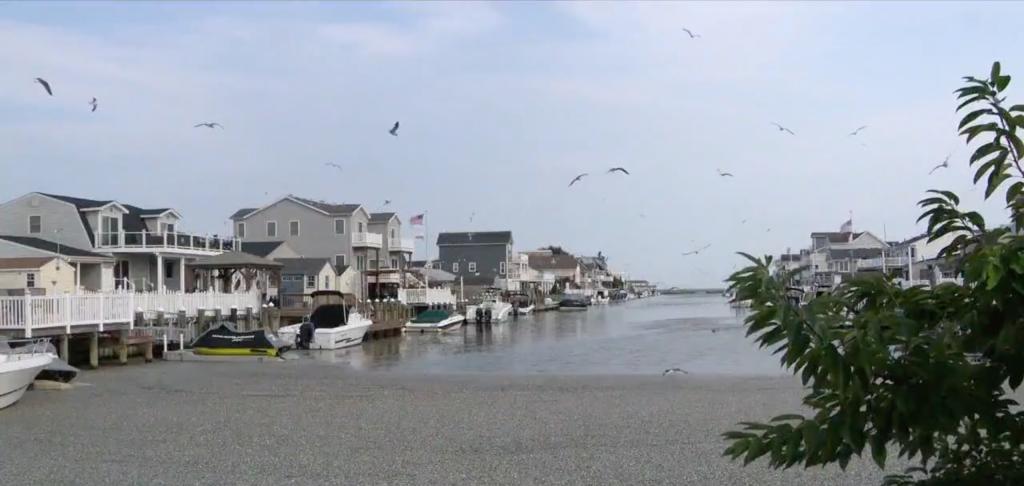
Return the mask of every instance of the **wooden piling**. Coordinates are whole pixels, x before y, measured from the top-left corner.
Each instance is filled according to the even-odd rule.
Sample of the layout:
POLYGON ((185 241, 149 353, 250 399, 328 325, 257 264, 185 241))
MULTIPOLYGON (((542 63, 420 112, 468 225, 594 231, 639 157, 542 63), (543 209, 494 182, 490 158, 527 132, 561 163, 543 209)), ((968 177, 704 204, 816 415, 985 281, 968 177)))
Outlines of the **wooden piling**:
POLYGON ((99 334, 96 332, 94 332, 89 334, 89 364, 92 369, 98 368, 99 352, 99 334))
POLYGON ((221 308, 218 308, 214 309, 214 321, 217 322, 221 322, 222 320, 223 313, 221 308))
POLYGON ((247 306, 245 314, 245 326, 247 330, 251 330, 255 329, 254 320, 254 310, 252 306, 247 306))
POLYGON ((121 330, 119 333, 119 340, 117 345, 118 353, 118 357, 119 363, 123 365, 127 364, 128 358, 128 344, 129 336, 127 330, 121 330))
POLYGON ((229 313, 229 321, 234 324, 238 325, 238 309, 235 307, 231 307, 229 313))

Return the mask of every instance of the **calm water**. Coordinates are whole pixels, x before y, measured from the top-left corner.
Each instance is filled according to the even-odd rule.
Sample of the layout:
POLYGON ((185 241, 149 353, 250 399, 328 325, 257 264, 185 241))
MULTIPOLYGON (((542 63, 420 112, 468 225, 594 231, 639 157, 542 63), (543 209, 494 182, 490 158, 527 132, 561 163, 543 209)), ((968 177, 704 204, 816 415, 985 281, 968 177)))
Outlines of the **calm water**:
POLYGON ((694 374, 775 375, 784 373, 775 357, 755 346, 741 327, 742 315, 728 306, 722 296, 662 296, 619 304, 592 307, 586 312, 547 312, 487 326, 468 324, 458 330, 443 334, 409 333, 403 337, 370 342, 358 347, 332 352, 310 352, 312 358, 364 369, 430 373, 475 372, 485 373, 650 374, 677 367, 694 374))

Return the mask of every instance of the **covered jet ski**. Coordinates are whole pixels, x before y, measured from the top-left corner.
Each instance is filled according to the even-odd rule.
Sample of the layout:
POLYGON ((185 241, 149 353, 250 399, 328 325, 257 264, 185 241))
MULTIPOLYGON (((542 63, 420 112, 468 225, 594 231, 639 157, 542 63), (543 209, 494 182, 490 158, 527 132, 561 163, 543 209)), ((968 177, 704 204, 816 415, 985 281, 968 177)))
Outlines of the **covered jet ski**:
POLYGON ((247 331, 237 331, 231 323, 225 321, 217 324, 195 339, 192 344, 193 353, 201 355, 238 356, 279 356, 283 351, 283 344, 274 335, 263 330, 247 331))

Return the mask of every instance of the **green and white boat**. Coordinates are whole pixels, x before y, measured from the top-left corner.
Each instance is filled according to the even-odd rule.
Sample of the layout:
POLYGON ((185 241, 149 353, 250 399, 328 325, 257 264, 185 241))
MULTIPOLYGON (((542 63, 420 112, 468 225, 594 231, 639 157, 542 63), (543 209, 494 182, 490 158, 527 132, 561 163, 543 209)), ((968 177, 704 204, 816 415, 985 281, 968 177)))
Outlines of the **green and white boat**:
POLYGON ((465 320, 464 316, 455 312, 444 309, 426 309, 418 314, 415 318, 408 322, 404 327, 408 330, 417 330, 421 332, 427 331, 444 332, 457 329, 462 325, 465 320))

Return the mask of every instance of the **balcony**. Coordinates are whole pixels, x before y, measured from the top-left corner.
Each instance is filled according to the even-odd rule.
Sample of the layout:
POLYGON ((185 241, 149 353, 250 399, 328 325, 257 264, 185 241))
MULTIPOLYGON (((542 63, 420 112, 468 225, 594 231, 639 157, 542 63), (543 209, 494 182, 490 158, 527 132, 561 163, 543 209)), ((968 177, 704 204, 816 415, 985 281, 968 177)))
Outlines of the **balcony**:
MULTIPOLYGON (((877 257, 875 258, 857 260, 857 269, 881 269, 883 265, 883 257, 877 257)), ((886 267, 899 267, 906 266, 909 260, 906 256, 897 256, 893 257, 884 257, 884 262, 886 267)))
POLYGON ((171 233, 125 232, 101 232, 96 234, 95 248, 104 250, 134 253, 149 253, 159 251, 167 251, 200 255, 218 254, 227 251, 236 251, 240 249, 240 241, 234 238, 225 238, 176 232, 171 233))
POLYGON ((403 252, 412 253, 414 250, 414 240, 410 238, 393 238, 389 240, 389 251, 396 252, 403 252))
POLYGON ((381 234, 361 232, 363 233, 352 233, 352 247, 371 248, 375 248, 380 249, 382 246, 383 238, 381 234))

